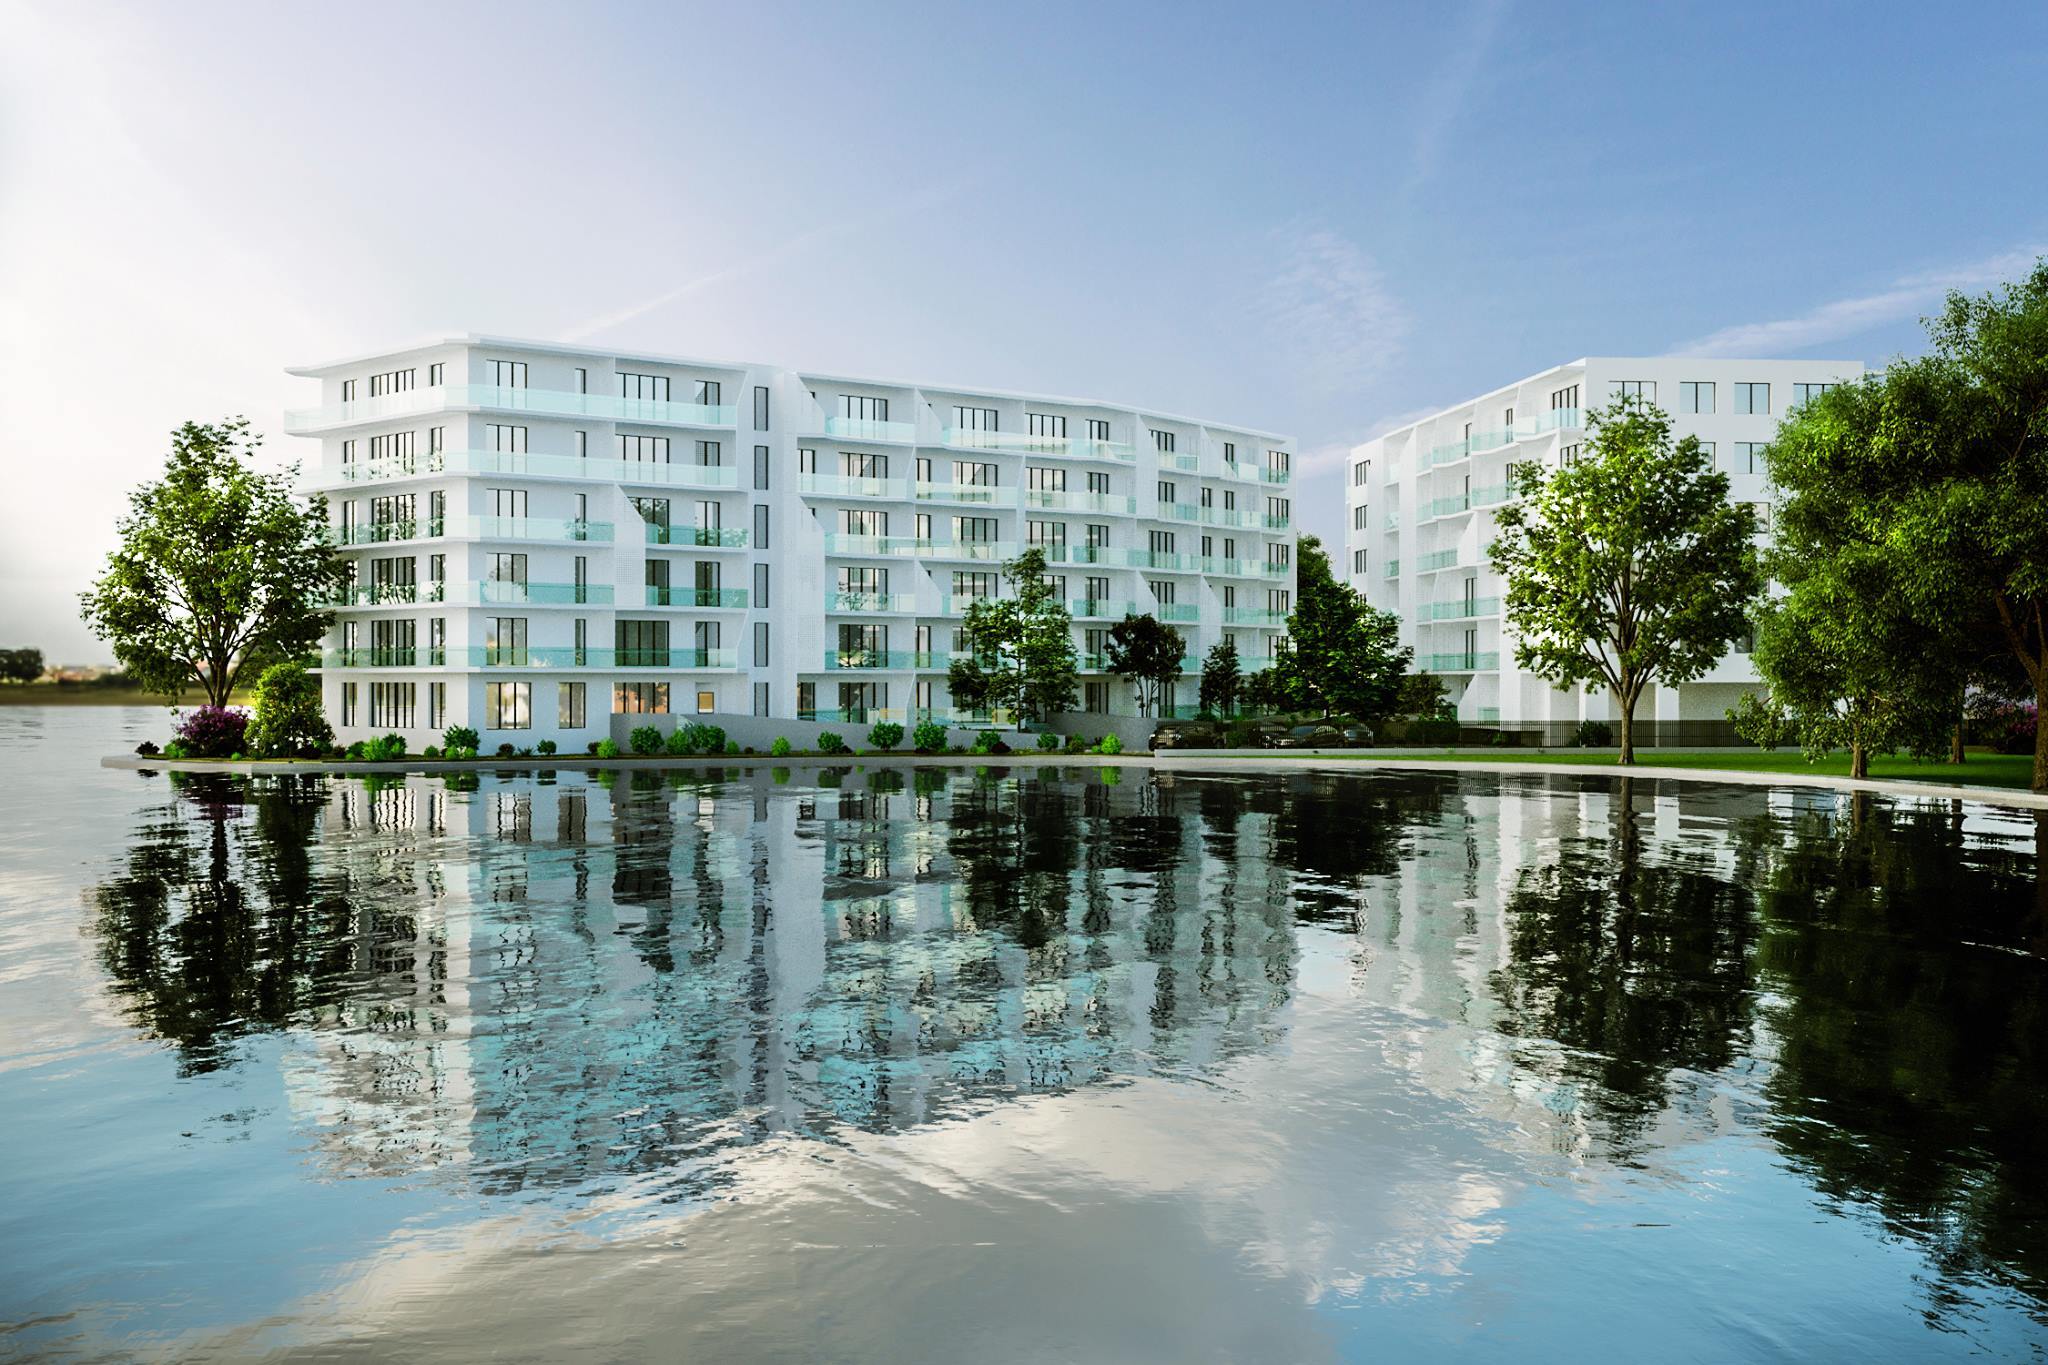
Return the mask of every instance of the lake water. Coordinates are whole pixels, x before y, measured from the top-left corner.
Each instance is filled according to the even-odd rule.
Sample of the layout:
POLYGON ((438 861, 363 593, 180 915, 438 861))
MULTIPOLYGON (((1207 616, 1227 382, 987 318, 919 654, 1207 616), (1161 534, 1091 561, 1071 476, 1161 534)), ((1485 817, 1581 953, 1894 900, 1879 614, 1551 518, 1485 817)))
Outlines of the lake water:
POLYGON ((2048 831, 2034 816, 1966 802, 1895 802, 1787 789, 1471 774, 1154 773, 1142 768, 729 770, 725 773, 183 780, 95 766, 162 727, 159 712, 6 707, 0 723, 0 1354, 59 1358, 1052 1361, 2030 1359, 2048 1349, 2048 899, 2036 874, 2048 831))

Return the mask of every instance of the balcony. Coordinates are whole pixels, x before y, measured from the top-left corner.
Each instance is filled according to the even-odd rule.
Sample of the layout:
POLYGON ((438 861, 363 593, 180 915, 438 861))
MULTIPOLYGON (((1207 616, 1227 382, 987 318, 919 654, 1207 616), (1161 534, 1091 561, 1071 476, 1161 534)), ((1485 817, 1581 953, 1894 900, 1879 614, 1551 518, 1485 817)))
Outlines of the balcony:
POLYGON ((1456 548, 1423 555, 1416 562, 1417 572, 1430 572, 1458 566, 1459 552, 1456 548))
POLYGON ((1128 516, 1137 514, 1137 503, 1134 497, 1092 492, 1028 489, 1023 493, 1023 507, 1032 509, 1128 516))
POLYGON ((1499 656, 1497 652, 1453 652, 1449 653, 1435 653, 1420 657, 1424 660, 1423 667, 1425 671, 1440 673, 1451 673, 1493 671, 1499 668, 1499 656))
POLYGON ((652 425, 735 428, 737 409, 729 405, 717 406, 625 398, 609 395, 477 385, 447 385, 285 413, 285 428, 288 433, 302 434, 440 410, 469 408, 652 425))
POLYGON ((821 435, 843 440, 905 444, 915 443, 916 428, 914 423, 834 416, 824 418, 821 435))
POLYGON ((394 582, 351 585, 328 597, 319 604, 323 607, 341 609, 363 607, 396 606, 443 601, 445 585, 431 581, 425 584, 414 582, 394 582))
POLYGON ((963 484, 959 483, 918 481, 911 486, 916 500, 979 506, 1008 506, 1015 504, 1014 489, 994 484, 963 484))
POLYGON ((367 483, 449 475, 477 475, 548 478, 726 490, 738 487, 738 473, 734 467, 585 458, 514 451, 435 451, 378 460, 360 460, 337 467, 319 468, 302 473, 297 485, 301 491, 351 487, 367 483))
POLYGON ((1065 606, 1072 619, 1099 619, 1120 620, 1127 615, 1141 614, 1137 603, 1130 599, 1083 599, 1066 599, 1065 606))
POLYGON ((824 655, 823 668, 828 671, 856 671, 907 670, 919 666, 915 660, 920 657, 910 651, 857 649, 828 649, 824 655))
POLYGON ((647 584, 644 588, 646 606, 654 607, 730 610, 745 609, 748 604, 748 590, 688 586, 668 587, 647 584))
POLYGON ((1417 609, 1417 622, 1429 622, 1449 620, 1466 620, 1496 616, 1500 614, 1500 602, 1498 598, 1478 598, 1469 600, 1456 600, 1423 604, 1417 609))
POLYGON ((908 500, 910 486, 907 480, 813 473, 799 473, 798 490, 802 496, 838 498, 879 499, 894 501, 908 500))
POLYGON ((643 523, 646 542, 650 544, 704 548, 733 549, 745 548, 749 544, 750 532, 742 528, 667 526, 654 523, 643 523))
POLYGON ((475 585, 475 597, 480 605, 520 604, 527 605, 610 605, 614 599, 613 587, 607 584, 544 582, 520 582, 508 580, 484 580, 475 585))
POLYGON ((340 546, 376 544, 445 537, 478 539, 610 542, 613 536, 612 523, 539 518, 479 517, 399 519, 348 528, 330 527, 327 532, 330 543, 340 546))
POLYGON ((1160 468, 1176 470, 1192 473, 1199 473, 1201 468, 1201 460, 1198 453, 1160 452, 1158 458, 1160 468))
POLYGON ((1175 623, 1199 623, 1200 615, 1199 605, 1195 603, 1167 603, 1154 603, 1151 613, 1162 622, 1175 623))
POLYGON ((1432 500, 1425 506, 1424 519, 1434 519, 1461 514, 1474 509, 1506 502, 1513 491, 1505 484, 1479 488, 1432 500))
POLYGON ((1418 472, 1462 460, 1473 454, 1536 438, 1553 431, 1580 428, 1583 424, 1582 410, 1575 408, 1554 409, 1508 427, 1473 433, 1469 438, 1433 447, 1417 457, 1418 472))
POLYGON ((891 594, 855 591, 828 591, 824 596, 824 610, 829 613, 862 614, 894 614, 911 613, 916 610, 915 594, 891 594))
POLYGON ((1399 578, 1401 561, 1397 559, 1391 559, 1383 566, 1382 577, 1389 579, 1399 578))
POLYGON ((1224 607, 1222 611, 1222 623, 1227 626, 1232 625, 1281 628, 1286 626, 1289 614, 1264 608, 1250 607, 1224 607))
POLYGON ((1135 461, 1135 449, 1127 443, 1081 438, 1055 437, 945 427, 942 434, 943 445, 954 449, 1127 462, 1135 461))
POLYGON ((1291 483, 1291 468, 1262 467, 1259 472, 1260 480, 1265 483, 1280 485, 1291 483))

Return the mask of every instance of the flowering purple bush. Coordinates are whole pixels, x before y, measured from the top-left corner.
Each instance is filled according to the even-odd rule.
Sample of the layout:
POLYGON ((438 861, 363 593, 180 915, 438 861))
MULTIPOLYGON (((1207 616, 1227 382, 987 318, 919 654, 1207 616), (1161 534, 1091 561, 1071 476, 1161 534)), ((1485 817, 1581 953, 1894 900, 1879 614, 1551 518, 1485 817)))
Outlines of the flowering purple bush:
POLYGON ((193 757, 229 757, 244 750, 248 713, 238 709, 207 704, 188 712, 177 727, 177 738, 183 743, 186 754, 193 757))

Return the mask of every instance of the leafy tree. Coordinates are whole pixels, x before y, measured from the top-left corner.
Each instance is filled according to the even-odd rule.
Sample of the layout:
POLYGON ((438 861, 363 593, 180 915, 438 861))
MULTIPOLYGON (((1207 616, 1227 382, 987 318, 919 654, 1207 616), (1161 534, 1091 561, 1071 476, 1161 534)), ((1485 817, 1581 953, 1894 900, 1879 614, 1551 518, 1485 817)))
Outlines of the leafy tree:
POLYGON ((1275 651, 1274 681, 1284 703, 1293 709, 1329 715, 1339 712, 1377 724, 1394 712, 1413 650, 1398 645, 1399 616, 1372 608, 1356 590, 1336 579, 1318 538, 1306 534, 1299 539, 1295 607, 1275 651))
POLYGON ((42 650, 34 648, 0 649, 0 681, 31 683, 42 675, 45 666, 42 650))
POLYGON ((1396 700, 1394 715, 1423 719, 1454 715, 1454 708, 1449 697, 1449 687, 1440 677, 1426 672, 1407 674, 1402 678, 1396 700))
POLYGON ((1520 500, 1501 508, 1490 560, 1506 584, 1504 604, 1518 666, 1558 685, 1601 683, 1613 693, 1621 711, 1619 763, 1632 765, 1634 709, 1647 685, 1676 686, 1700 677, 1748 627, 1746 610, 1761 588, 1753 510, 1728 503, 1728 481, 1690 435, 1674 443, 1667 414, 1636 396, 1625 396, 1589 417, 1583 458, 1549 472, 1532 463, 1519 467, 1514 480, 1520 500))
POLYGON ((1163 703, 1167 690, 1179 675, 1186 644, 1178 631, 1149 615, 1127 614, 1123 620, 1110 626, 1106 642, 1109 670, 1128 679, 1133 686, 1141 716, 1150 716, 1163 703))
POLYGON ((1764 564, 1785 595, 1758 608, 1755 663, 1771 695, 1741 715, 1759 739, 1773 738, 1766 717, 1781 709, 1810 758, 1844 746, 1850 751, 1852 777, 1867 777, 1869 754, 1908 747, 1921 754, 1935 753, 1958 718, 1967 652, 1953 613, 1925 617, 1913 607, 1904 580, 1911 571, 1890 542, 1899 494, 1916 484, 1909 471, 1926 465, 1941 434, 1949 387, 1938 365, 1913 364, 1835 388, 1803 404, 1787 418, 1766 454, 1773 484, 1781 493, 1774 544, 1764 564))
POLYGON ((1270 667, 1242 677, 1239 687, 1239 699, 1243 706, 1254 711, 1267 712, 1283 709, 1285 702, 1278 686, 1274 670, 1270 667))
POLYGON ((323 716, 319 681, 297 662, 274 663, 261 674, 255 688, 253 714, 246 740, 254 752, 266 755, 297 756, 323 753, 333 742, 332 731, 323 716))
POLYGON ((1073 707, 1076 699, 1077 658, 1072 639, 1071 617, 1046 580, 1046 562, 1042 550, 1032 549, 1003 565, 1002 576, 1016 588, 1013 598, 975 600, 969 606, 961 629, 968 656, 953 662, 949 671, 949 689, 955 704, 975 710, 1008 709, 1020 723, 1027 719, 1042 721, 1073 707))
MULTIPOLYGON (((1927 447, 1931 458, 1900 474, 1904 487, 1892 510, 1889 535, 1914 610, 1922 621, 1959 620, 1982 644, 2019 666, 2041 709, 2048 710, 2048 505, 2048 303, 2048 258, 2043 258, 2026 278, 1997 294, 1973 298, 1954 293, 1930 326, 1935 351, 1927 364, 1949 387, 1949 400, 1927 447)), ((2048 792, 2048 728, 2036 732, 2032 788, 2048 792)))
POLYGON ((166 474, 130 493, 130 512, 118 522, 121 542, 92 588, 81 595, 82 615, 141 687, 172 699, 196 682, 214 705, 224 705, 245 668, 301 657, 315 649, 331 618, 316 606, 343 588, 347 569, 327 541, 323 499, 302 508, 291 495, 288 476, 258 473, 247 462, 261 439, 251 435, 245 418, 216 425, 187 423, 174 433, 166 474))
POLYGON ((1202 711, 1228 716, 1234 707, 1240 690, 1240 666, 1238 653, 1233 641, 1226 639, 1212 647, 1205 659, 1200 684, 1199 699, 1202 711))

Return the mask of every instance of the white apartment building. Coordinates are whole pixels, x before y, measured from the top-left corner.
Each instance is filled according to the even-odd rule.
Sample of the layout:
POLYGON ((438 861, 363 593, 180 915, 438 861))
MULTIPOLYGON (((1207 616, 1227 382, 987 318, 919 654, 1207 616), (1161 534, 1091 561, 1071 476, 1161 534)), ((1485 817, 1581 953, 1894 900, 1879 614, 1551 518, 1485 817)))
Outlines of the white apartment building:
POLYGON ((772 367, 464 336, 288 372, 321 383, 321 406, 286 414, 286 431, 320 440, 320 457, 301 487, 326 495, 333 532, 355 572, 321 662, 326 712, 343 742, 396 731, 421 748, 452 724, 476 727, 486 750, 553 739, 568 753, 613 733, 612 715, 755 716, 847 723, 981 720, 952 707, 945 679, 967 604, 1007 593, 1001 563, 1036 546, 1074 620, 1083 712, 1134 714, 1130 688, 1105 670, 1106 633, 1126 612, 1152 613, 1184 634, 1189 675, 1212 644, 1232 638, 1248 671, 1265 665, 1290 609, 1294 570, 1289 438, 1102 402, 841 377, 772 367))
MULTIPOLYGON (((1582 719, 1614 720, 1614 701, 1604 689, 1561 691, 1515 667, 1511 631, 1501 612, 1502 588, 1487 559, 1499 507, 1510 498, 1509 465, 1534 460, 1553 466, 1575 458, 1585 438, 1584 415, 1624 393, 1640 394, 1671 415, 1675 437, 1696 436, 1731 480, 1731 498, 1754 504, 1768 529, 1771 497, 1761 453, 1785 412, 1812 394, 1864 372, 1857 362, 1664 358, 1586 358, 1563 364, 1439 412, 1354 448, 1348 485, 1346 543, 1349 580, 1375 607, 1399 613, 1402 642, 1415 648, 1415 669, 1444 677, 1465 723, 1541 733, 1548 743, 1566 742, 1582 719)), ((1738 647, 1695 683, 1646 693, 1637 711, 1638 734, 1649 743, 1723 742, 1732 737, 1724 713, 1743 693, 1760 685, 1744 647, 1738 647)))

